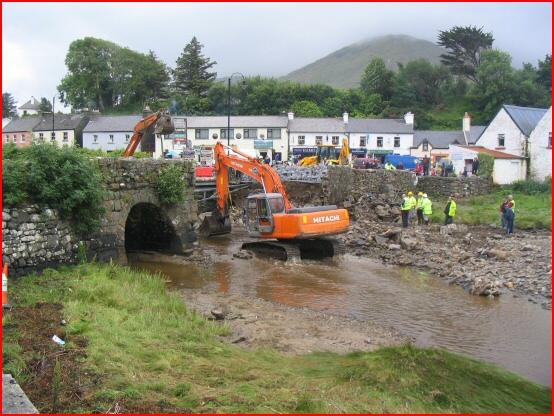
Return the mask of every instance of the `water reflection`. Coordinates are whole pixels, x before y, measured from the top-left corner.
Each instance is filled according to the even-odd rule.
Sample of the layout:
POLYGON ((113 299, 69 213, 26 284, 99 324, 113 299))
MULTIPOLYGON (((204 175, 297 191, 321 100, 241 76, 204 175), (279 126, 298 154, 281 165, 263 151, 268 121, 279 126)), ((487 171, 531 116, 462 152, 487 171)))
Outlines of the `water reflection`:
POLYGON ((552 335, 551 312, 529 303, 523 298, 514 298, 508 295, 492 299, 472 296, 459 287, 447 286, 440 278, 430 277, 413 270, 387 266, 368 259, 346 255, 340 260, 285 262, 264 258, 245 260, 233 258, 246 236, 235 230, 231 236, 220 236, 200 243, 217 262, 210 268, 167 264, 134 262, 134 266, 154 271, 158 270, 171 278, 172 288, 204 288, 221 292, 260 298, 295 307, 307 307, 335 314, 376 322, 382 325, 394 327, 415 339, 416 346, 439 347, 494 363, 536 382, 551 386, 551 365, 552 335))

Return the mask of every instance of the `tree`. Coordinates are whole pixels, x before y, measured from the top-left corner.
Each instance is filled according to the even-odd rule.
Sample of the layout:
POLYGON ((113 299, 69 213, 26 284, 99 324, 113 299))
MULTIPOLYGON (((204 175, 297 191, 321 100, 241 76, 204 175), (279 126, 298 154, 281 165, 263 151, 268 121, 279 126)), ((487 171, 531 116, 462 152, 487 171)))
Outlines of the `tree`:
POLYGON ((297 117, 323 117, 323 112, 316 103, 309 101, 299 101, 295 102, 292 106, 292 110, 297 117))
POLYGON ((449 31, 439 31, 439 35, 437 44, 444 47, 449 50, 448 54, 441 55, 441 62, 446 66, 450 68, 454 74, 463 76, 473 81, 477 81, 477 70, 481 63, 481 57, 483 52, 491 49, 494 39, 491 32, 487 33, 483 32, 482 28, 456 26, 449 31))
POLYGON ((541 62, 539 59, 538 66, 538 77, 537 82, 547 88, 551 93, 552 89, 552 55, 546 55, 545 60, 541 62))
POLYGON ((511 65, 512 57, 507 53, 496 50, 483 51, 481 63, 476 73, 478 81, 474 86, 474 90, 481 104, 481 108, 485 117, 491 119, 504 103, 515 103, 516 89, 516 82, 515 71, 511 65))
POLYGON ((39 107, 40 111, 43 112, 51 112, 53 111, 53 107, 51 102, 47 99, 44 97, 42 97, 41 100, 39 107))
POLYGON ((373 58, 365 69, 360 82, 360 88, 364 95, 368 97, 374 94, 378 94, 381 95, 382 100, 390 100, 392 93, 394 79, 395 75, 393 71, 388 69, 383 59, 381 58, 373 58))
POLYGON ((212 62, 202 54, 203 45, 199 43, 195 36, 190 43, 186 45, 181 55, 176 62, 177 66, 173 72, 174 80, 174 85, 177 91, 185 93, 193 93, 202 96, 206 94, 218 74, 207 71, 218 62, 212 62))
POLYGON ((17 103, 10 93, 3 93, 2 96, 2 117, 5 118, 12 118, 17 116, 17 103))

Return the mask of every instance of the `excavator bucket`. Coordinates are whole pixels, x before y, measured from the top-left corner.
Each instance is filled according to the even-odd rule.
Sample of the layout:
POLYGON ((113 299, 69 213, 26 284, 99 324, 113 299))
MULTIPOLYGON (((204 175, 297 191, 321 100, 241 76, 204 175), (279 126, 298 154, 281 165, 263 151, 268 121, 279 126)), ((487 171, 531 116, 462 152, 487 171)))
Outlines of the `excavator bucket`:
POLYGON ((231 233, 231 223, 229 217, 219 219, 212 215, 205 217, 203 221, 198 230, 202 234, 207 236, 211 236, 231 233))
POLYGON ((174 124, 172 123, 170 115, 167 113, 163 113, 159 118, 156 125, 155 132, 156 134, 165 135, 173 133, 175 130, 174 124))

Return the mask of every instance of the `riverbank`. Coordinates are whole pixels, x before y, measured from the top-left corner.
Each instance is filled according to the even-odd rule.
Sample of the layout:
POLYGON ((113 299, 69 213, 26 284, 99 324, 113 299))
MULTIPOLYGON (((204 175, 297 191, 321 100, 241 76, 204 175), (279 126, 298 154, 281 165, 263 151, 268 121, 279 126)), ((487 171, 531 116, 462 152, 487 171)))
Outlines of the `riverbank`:
POLYGON ((3 370, 13 374, 41 413, 420 413, 549 413, 551 408, 551 389, 539 386, 491 365, 441 350, 415 348, 409 344, 388 347, 390 340, 404 341, 397 334, 354 321, 256 300, 223 295, 191 298, 187 303, 177 292, 168 292, 164 279, 146 272, 134 272, 113 264, 87 264, 79 266, 46 271, 40 278, 29 276, 12 285, 14 309, 3 317, 3 370), (283 332, 285 341, 292 335, 320 340, 312 344, 284 344, 277 352, 260 342, 265 337, 249 338, 248 326, 257 322, 260 326, 249 334, 269 334, 270 344, 278 341, 271 333, 283 332), (328 352, 327 341, 348 352, 350 339, 333 337, 335 333, 355 339, 351 346, 364 342, 372 350, 340 355, 328 352), (228 319, 217 322, 205 318, 208 310, 213 317, 223 315, 228 319), (66 342, 63 347, 52 341, 52 333, 66 342), (233 322, 241 322, 245 332, 239 333, 233 322), (239 349, 234 346, 248 346, 250 339, 252 348, 239 349), (205 314, 191 312, 194 306, 205 314))

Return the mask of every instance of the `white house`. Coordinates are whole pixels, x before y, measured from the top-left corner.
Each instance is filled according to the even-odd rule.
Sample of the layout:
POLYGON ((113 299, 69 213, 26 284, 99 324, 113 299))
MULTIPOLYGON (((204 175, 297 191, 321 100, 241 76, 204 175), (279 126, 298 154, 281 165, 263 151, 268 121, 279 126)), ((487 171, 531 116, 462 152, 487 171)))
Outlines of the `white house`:
POLYGON ((413 114, 409 113, 402 119, 350 119, 348 113, 344 113, 342 118, 294 118, 294 113, 289 113, 289 127, 290 149, 292 154, 299 157, 307 156, 315 154, 318 142, 325 144, 333 144, 337 146, 337 151, 342 145, 342 139, 347 138, 352 154, 361 157, 378 157, 394 153, 402 155, 409 155, 413 142, 413 114))
MULTIPOLYGON (((532 146, 530 140, 533 132, 549 110, 545 109, 521 107, 508 105, 504 105, 493 119, 479 138, 476 144, 483 147, 505 153, 529 158, 530 162, 528 166, 529 170, 527 177, 531 177, 530 173, 535 171, 532 165, 534 159, 539 163, 538 171, 542 167, 546 167, 547 162, 549 163, 548 172, 551 176, 551 155, 540 154, 545 152, 544 150, 548 148, 548 137, 546 131, 551 132, 551 116, 546 118, 541 128, 533 137, 537 137, 538 143, 533 148, 536 154, 534 158, 530 155, 532 146)), ((547 152, 551 153, 551 147, 547 152)))
POLYGON ((513 155, 498 151, 489 149, 479 146, 470 146, 450 145, 450 157, 454 166, 454 171, 459 175, 466 166, 469 172, 471 168, 471 161, 483 153, 489 154, 494 157, 494 164, 492 178, 493 183, 500 185, 510 184, 516 181, 525 180, 527 168, 527 161, 525 157, 513 155))
POLYGON ((18 113, 19 117, 21 117, 31 115, 36 115, 40 114, 40 102, 33 97, 32 96, 30 100, 24 104, 19 107, 18 108, 18 113))
POLYGON ((529 154, 530 174, 530 178, 539 181, 544 181, 547 176, 552 177, 552 108, 551 106, 532 132, 529 138, 529 146, 528 150, 529 154))
POLYGON ((140 115, 128 115, 124 116, 93 116, 83 131, 83 147, 90 149, 98 149, 106 152, 110 152, 116 149, 125 149, 134 133, 134 128, 142 118, 140 115))

